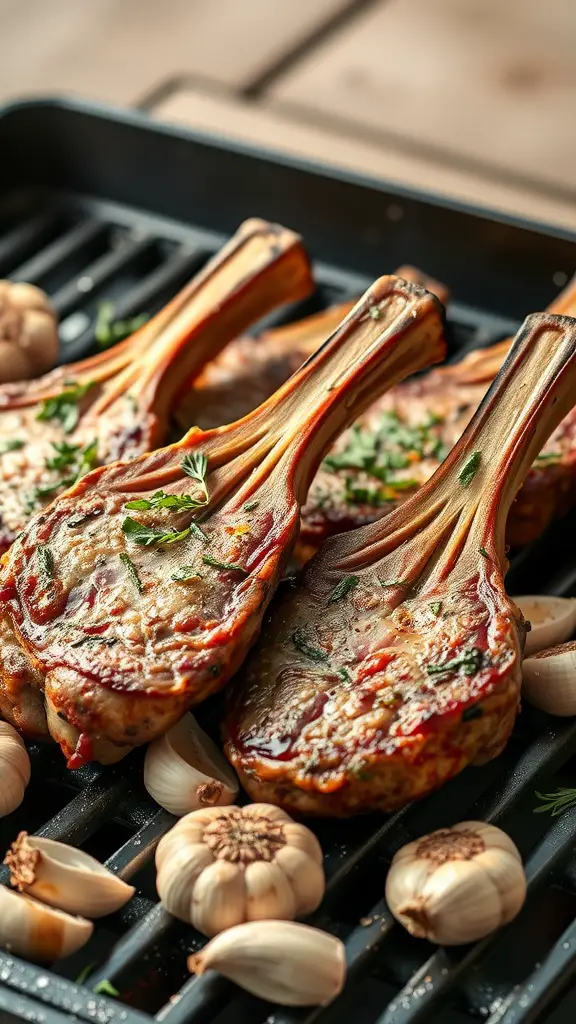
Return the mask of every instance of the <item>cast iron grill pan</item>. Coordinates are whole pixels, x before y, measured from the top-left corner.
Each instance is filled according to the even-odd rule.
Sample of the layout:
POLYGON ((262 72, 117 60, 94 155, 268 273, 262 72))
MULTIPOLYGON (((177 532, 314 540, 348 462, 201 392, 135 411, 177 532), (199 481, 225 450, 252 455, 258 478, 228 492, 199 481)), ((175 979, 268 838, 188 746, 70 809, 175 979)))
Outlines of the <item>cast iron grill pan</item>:
MULTIPOLYGON (((556 818, 535 813, 536 792, 570 784, 576 745, 576 722, 552 718, 524 709, 506 751, 488 766, 468 769, 436 794, 393 815, 367 817, 348 822, 312 822, 326 855, 327 895, 312 922, 340 936, 346 944, 349 979, 343 996, 325 1009, 291 1010, 264 1004, 211 972, 196 980, 187 976, 185 955, 200 948, 203 937, 170 917, 156 901, 153 862, 155 844, 176 819, 155 805, 143 790, 141 751, 111 769, 92 765, 69 773, 57 749, 31 745, 32 779, 22 807, 0 823, 1 853, 22 829, 81 846, 138 887, 138 894, 123 910, 97 923, 93 939, 78 953, 48 970, 0 951, 0 1021, 66 1022, 201 1024, 356 1024, 463 1024, 475 1019, 495 1024, 567 1024, 576 1018, 576 996, 568 990, 576 968, 576 808, 556 818), (483 818, 509 830, 525 859, 530 892, 521 916, 503 931, 471 946, 447 950, 411 938, 392 919, 382 898, 386 869, 396 849, 414 837, 464 818, 483 818), (121 992, 118 1000, 92 991, 106 980, 121 992), (93 967, 83 983, 73 981, 89 965, 93 967)), ((246 215, 261 215, 302 231, 316 261, 316 295, 270 319, 266 323, 294 319, 361 293, 374 277, 408 261, 450 284, 456 297, 449 311, 450 360, 515 332, 523 314, 543 308, 576 269, 575 240, 396 191, 157 127, 137 115, 97 111, 77 104, 49 102, 18 105, 0 114, 0 139, 4 158, 0 172, 0 276, 31 281, 48 290, 61 317, 62 362, 77 359, 94 350, 94 324, 99 302, 113 300, 118 318, 155 312, 217 249, 246 215)), ((557 523, 534 546, 514 557, 508 580, 510 592, 576 595, 575 512, 557 523)), ((202 707, 199 718, 214 732, 220 711, 216 700, 202 707)))

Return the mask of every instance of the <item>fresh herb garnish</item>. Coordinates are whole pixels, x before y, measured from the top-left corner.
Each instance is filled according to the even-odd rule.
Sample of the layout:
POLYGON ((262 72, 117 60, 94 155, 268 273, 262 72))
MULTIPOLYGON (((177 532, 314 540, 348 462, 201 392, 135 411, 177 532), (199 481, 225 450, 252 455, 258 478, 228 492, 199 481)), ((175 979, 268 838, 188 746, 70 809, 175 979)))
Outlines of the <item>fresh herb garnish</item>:
POLYGON ((48 546, 43 544, 38 544, 36 548, 37 559, 41 576, 48 580, 52 580, 54 577, 54 560, 52 552, 48 546))
POLYGON ((47 469, 58 471, 71 467, 71 472, 51 483, 38 485, 35 490, 35 497, 42 498, 51 495, 57 491, 69 487, 91 470, 97 462, 97 441, 94 440, 83 448, 79 445, 69 445, 66 441, 52 444, 56 454, 46 459, 45 464, 47 469))
POLYGON ((536 457, 536 461, 540 461, 557 460, 562 457, 560 452, 542 452, 536 457))
POLYGON ((335 587, 330 595, 327 603, 330 604, 338 601, 342 599, 352 590, 356 587, 359 581, 359 577, 355 576, 349 576, 343 578, 335 587))
POLYGON ((489 559, 489 555, 485 548, 483 547, 479 547, 479 552, 485 559, 489 559))
POLYGON ((171 579, 181 582, 187 581, 193 578, 203 578, 201 574, 196 570, 194 566, 185 566, 187 565, 181 567, 171 574, 171 579))
POLYGON ((465 674, 470 677, 476 674, 482 665, 484 658, 484 652, 477 648, 473 647, 462 652, 462 654, 440 665, 427 665, 426 669, 429 675, 439 675, 448 672, 452 672, 462 668, 465 674))
POLYGON ((553 793, 543 794, 539 792, 535 793, 536 797, 542 802, 541 806, 535 808, 533 813, 543 813, 550 812, 552 816, 559 816, 563 811, 576 806, 576 788, 559 788, 553 793))
POLYGON ((458 480, 464 487, 468 487, 474 478, 480 465, 481 459, 481 454, 479 451, 475 451, 469 456, 458 476, 458 480))
POLYGON ((136 567, 128 555, 124 552, 119 555, 120 559, 126 568, 129 578, 140 594, 144 591, 144 586, 141 580, 136 567))
POLYGON ((40 421, 59 420, 63 427, 65 433, 71 433, 77 425, 79 418, 79 412, 78 405, 81 400, 95 384, 92 380, 84 384, 77 384, 71 381, 64 391, 43 401, 41 408, 35 419, 40 421))
POLYGON ((201 507, 205 505, 206 501, 201 501, 187 494, 183 495, 168 494, 161 490, 153 494, 150 499, 137 499, 127 502, 124 507, 130 510, 136 510, 169 509, 175 511, 181 511, 201 507))
POLYGON ((410 581, 404 580, 393 580, 389 581, 379 581, 382 587, 386 588, 391 587, 401 587, 405 588, 410 585, 410 581))
POLYGON ((372 319, 377 320, 381 319, 382 315, 382 309, 377 305, 373 305, 369 307, 368 312, 369 315, 372 319))
POLYGON ((199 483, 204 488, 207 497, 208 494, 206 482, 206 477, 208 465, 208 460, 205 454, 201 452, 193 452, 185 455, 180 464, 181 468, 185 474, 199 483))
POLYGON ((259 504, 258 500, 244 504, 243 507, 242 505, 243 511, 250 512, 257 508, 259 504))
POLYGON ((248 574, 246 569, 239 565, 230 563, 223 562, 209 555, 203 555, 202 560, 204 564, 227 571, 236 571, 248 574))
POLYGON ((319 649, 312 646, 309 642, 302 628, 295 631, 292 635, 292 640, 295 646, 300 652, 313 661, 318 662, 326 662, 329 660, 327 654, 319 649))
POLYGON ((93 994, 108 995, 117 998, 119 995, 119 990, 114 987, 108 979, 104 979, 92 988, 93 994))
POLYGON ((149 318, 147 314, 143 313, 133 317, 121 320, 114 320, 115 310, 114 304, 110 302, 101 302, 98 308, 94 331, 95 339, 100 349, 105 349, 129 336, 146 323, 149 318))
POLYGON ((109 647, 114 646, 117 642, 117 637, 106 637, 90 635, 85 635, 80 639, 70 644, 70 647, 77 648, 85 645, 96 644, 102 644, 109 647))
POLYGON ((172 543, 185 539, 191 534, 191 526, 179 531, 172 529, 165 530, 149 527, 139 522, 131 517, 126 517, 122 525, 122 530, 130 539, 136 543, 148 546, 157 544, 172 543))
POLYGON ((443 601, 437 601, 430 604, 430 608, 435 616, 439 616, 442 609, 443 601))
POLYGON ((96 961, 88 964, 83 968, 75 979, 75 984, 80 985, 84 983, 89 975, 93 970, 96 965, 96 961))
POLYGON ((26 441, 19 439, 9 439, 4 441, 0 441, 0 455, 9 452, 16 451, 22 449, 25 445, 26 441))
POLYGON ((337 674, 339 675, 344 682, 351 682, 352 678, 349 672, 345 667, 342 667, 337 670, 337 674))

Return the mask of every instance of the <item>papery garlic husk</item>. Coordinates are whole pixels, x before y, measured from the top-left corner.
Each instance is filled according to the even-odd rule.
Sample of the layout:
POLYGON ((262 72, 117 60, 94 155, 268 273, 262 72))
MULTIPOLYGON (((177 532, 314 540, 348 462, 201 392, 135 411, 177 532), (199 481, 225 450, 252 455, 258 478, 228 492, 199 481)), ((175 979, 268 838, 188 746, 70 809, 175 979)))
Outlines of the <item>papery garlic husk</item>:
POLYGON ((25 746, 18 732, 8 723, 0 722, 0 817, 7 815, 17 808, 22 802, 26 788, 30 780, 31 769, 30 760, 25 746))
POLYGON ((239 785, 235 773, 210 737, 202 730, 191 714, 187 714, 163 736, 151 743, 147 749, 144 765, 144 784, 149 793, 158 804, 177 817, 207 806, 230 806, 238 795, 239 785))
POLYGON ((21 892, 26 892, 45 903, 71 914, 94 918, 102 917, 119 909, 131 898, 135 891, 134 887, 124 882, 93 857, 76 848, 63 843, 21 832, 7 853, 4 862, 10 869, 10 883, 21 892))
POLYGON ((522 695, 532 704, 550 714, 563 717, 576 715, 576 640, 537 653, 523 662, 522 669, 522 695))
POLYGON ((466 821, 445 829, 440 829, 405 846, 394 856, 386 882, 386 900, 393 915, 412 935, 444 945, 458 945, 478 940, 513 919, 521 909, 526 896, 526 880, 520 855, 513 841, 501 830, 484 822, 466 821))
POLYGON ((531 623, 531 630, 527 633, 524 650, 524 657, 528 657, 541 650, 552 647, 569 639, 576 628, 576 599, 555 597, 548 595, 528 595, 513 598, 514 602, 520 609, 525 619, 531 623))
POLYGON ((48 906, 26 895, 11 891, 4 886, 0 886, 0 946, 12 953, 35 960, 51 961, 68 956, 80 949, 90 938, 94 927, 91 921, 72 916, 48 906))
POLYGON ((189 814, 161 839, 156 852, 157 888, 160 897, 169 912, 209 936, 247 921, 270 919, 290 920, 310 913, 320 904, 325 888, 321 849, 314 834, 304 826, 296 823, 284 812, 275 806, 264 804, 252 804, 245 807, 206 808, 189 814))
POLYGON ((188 964, 190 971, 199 975, 210 969, 217 971, 259 998, 285 1006, 324 1006, 331 1002, 342 990, 346 975, 345 952, 342 942, 332 935, 303 924, 273 920, 241 924, 228 930, 213 939, 200 952, 189 957, 188 964))

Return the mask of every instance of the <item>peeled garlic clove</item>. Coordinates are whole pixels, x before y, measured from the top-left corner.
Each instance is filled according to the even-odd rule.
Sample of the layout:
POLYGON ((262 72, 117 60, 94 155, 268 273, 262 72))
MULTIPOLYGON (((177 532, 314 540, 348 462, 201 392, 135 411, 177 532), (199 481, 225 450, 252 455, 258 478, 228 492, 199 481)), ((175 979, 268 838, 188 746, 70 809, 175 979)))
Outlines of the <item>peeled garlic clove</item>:
POLYGON ((202 950, 188 959, 188 966, 191 972, 201 974, 210 969, 217 971, 259 998, 286 1006, 323 1006, 328 1004, 341 992, 346 976, 345 953, 343 943, 333 936, 312 927, 292 922, 270 920, 242 924, 221 933, 202 950))
POLYGON ((239 787, 235 774, 213 741, 200 727, 191 714, 187 715, 163 736, 151 743, 146 752, 144 768, 144 783, 149 794, 164 808, 175 815, 180 816, 206 806, 229 805, 236 798, 239 787))
POLYGON ((92 918, 102 917, 117 910, 131 898, 136 889, 120 879, 91 856, 75 848, 62 843, 21 832, 6 855, 4 862, 10 869, 10 883, 21 892, 25 892, 50 905, 71 914, 78 914, 92 918))
POLYGON ((393 915, 412 935, 446 945, 455 945, 476 941, 514 918, 522 907, 526 893, 526 880, 519 852, 510 838, 501 830, 482 822, 468 821, 446 829, 441 829, 406 846, 395 855, 386 882, 386 900, 393 915))
POLYGON ((17 955, 36 960, 50 961, 71 955, 85 945, 93 932, 93 923, 80 917, 74 917, 45 905, 25 895, 13 892, 0 885, 0 946, 17 955))
POLYGON ((30 760, 25 746, 18 732, 8 723, 0 722, 0 817, 9 814, 21 804, 25 791, 30 779, 31 769, 30 760))
POLYGON ((570 638, 576 627, 576 599, 555 597, 546 595, 535 596, 531 595, 512 598, 523 614, 531 624, 531 629, 526 636, 524 658, 538 651, 557 645, 570 638))
POLYGON ((523 662, 522 669, 522 694, 530 703, 550 714, 558 716, 576 716, 576 640, 537 653, 523 662))

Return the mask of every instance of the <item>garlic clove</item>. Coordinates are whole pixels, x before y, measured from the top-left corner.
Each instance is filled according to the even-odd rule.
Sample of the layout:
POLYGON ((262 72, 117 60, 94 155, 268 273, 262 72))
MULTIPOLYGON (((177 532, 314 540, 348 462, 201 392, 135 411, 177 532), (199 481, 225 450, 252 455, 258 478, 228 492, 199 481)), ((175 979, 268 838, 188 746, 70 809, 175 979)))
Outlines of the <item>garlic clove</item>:
POLYGON ((173 843, 166 847, 160 857, 156 856, 157 874, 156 882, 158 894, 169 913, 187 923, 191 923, 192 919, 193 896, 196 882, 201 873, 214 862, 210 850, 200 843, 189 844, 185 843, 173 843))
POLYGON ((276 853, 276 863, 282 870, 291 883, 295 902, 295 910, 291 917, 304 917, 316 910, 322 900, 325 889, 325 878, 322 864, 313 859, 301 849, 288 844, 276 853))
POLYGON ((199 975, 210 969, 217 971, 259 998, 286 1006, 323 1006, 329 1004, 342 990, 346 974, 344 946, 340 940, 324 932, 306 925, 284 921, 259 921, 239 925, 220 934, 202 950, 188 959, 189 970, 199 975))
POLYGON ((119 878, 93 857, 76 848, 63 843, 21 832, 7 853, 4 862, 10 869, 10 883, 21 892, 25 892, 46 903, 70 914, 98 918, 114 912, 124 905, 134 894, 135 888, 119 878))
POLYGON ((30 779, 31 769, 30 760, 25 746, 18 732, 8 723, 0 722, 0 817, 7 815, 17 808, 22 802, 26 788, 30 779))
POLYGON ((191 920, 193 925, 205 935, 212 936, 245 920, 246 908, 246 898, 244 874, 239 866, 223 860, 217 860, 204 869, 198 878, 194 890, 191 920))
POLYGON ((546 595, 529 595, 512 598, 523 614, 531 624, 531 629, 526 636, 524 655, 525 659, 538 651, 557 645, 570 638, 576 627, 576 599, 568 598, 562 598, 546 595))
POLYGON ((477 940, 516 916, 523 904, 526 893, 526 880, 519 852, 510 837, 495 827, 481 822, 467 821, 448 829, 441 829, 407 845, 395 855, 386 882, 386 898, 392 914, 413 935, 446 945, 455 945, 477 940))
POLYGON ((323 853, 319 842, 313 832, 306 827, 289 820, 283 827, 284 836, 288 845, 296 847, 304 852, 308 857, 319 865, 323 865, 323 853))
POLYGON ((26 895, 10 891, 5 886, 0 886, 0 946, 17 955, 35 960, 50 961, 68 956, 80 949, 90 938, 94 927, 92 922, 79 917, 74 917, 39 902, 26 895))
POLYGON ((247 865, 245 871, 246 911, 245 920, 279 919, 292 920, 296 915, 296 899, 291 885, 285 873, 277 862, 257 861, 247 865))
POLYGON ((163 736, 151 743, 146 753, 144 767, 144 783, 149 794, 164 808, 178 817, 203 807, 230 804, 236 798, 239 786, 235 773, 211 739, 200 727, 191 714, 187 714, 163 736))
POLYGON ((522 695, 532 704, 550 714, 562 717, 576 715, 576 640, 537 653, 523 662, 522 669, 522 695))

